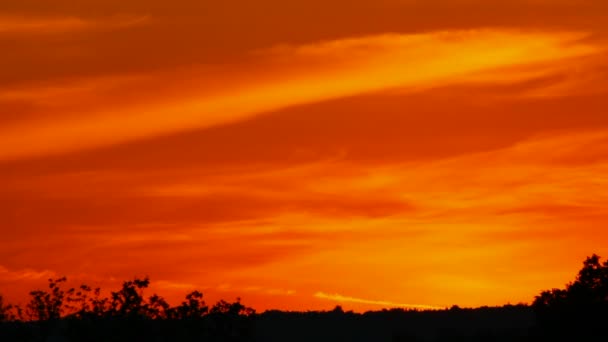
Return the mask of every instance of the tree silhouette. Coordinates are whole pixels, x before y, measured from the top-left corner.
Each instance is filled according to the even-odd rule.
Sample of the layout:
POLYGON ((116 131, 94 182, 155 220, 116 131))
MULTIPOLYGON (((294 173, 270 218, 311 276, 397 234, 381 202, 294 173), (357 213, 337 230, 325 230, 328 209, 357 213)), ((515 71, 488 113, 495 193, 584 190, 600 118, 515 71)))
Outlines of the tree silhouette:
POLYGON ((9 305, 5 306, 4 304, 4 300, 1 294, 0 296, 0 322, 3 322, 8 320, 9 318, 9 313, 11 309, 11 306, 9 305))
POLYGON ((145 316, 151 319, 155 320, 166 319, 170 317, 169 311, 171 311, 169 303, 163 298, 156 294, 149 297, 148 302, 144 304, 145 316))
POLYGON ((124 317, 141 317, 145 316, 147 310, 144 304, 143 290, 149 286, 150 282, 148 277, 142 279, 135 278, 133 281, 124 281, 121 290, 111 293, 111 314, 115 316, 124 317))
POLYGON ((421 311, 398 309, 361 313, 346 312, 340 305, 329 311, 289 312, 271 311, 260 314, 242 304, 239 297, 234 303, 222 300, 208 307, 202 292, 196 291, 187 294, 180 304, 172 306, 162 297, 156 294, 146 297, 143 292, 151 285, 149 278, 137 278, 123 282, 121 287, 107 298, 102 296, 100 289, 84 285, 74 288, 65 288, 67 278, 49 279, 48 289, 29 292, 32 299, 27 303, 25 319, 19 307, 6 304, 0 295, 0 341, 37 341, 58 340, 81 341, 223 341, 324 341, 347 340, 374 341, 512 341, 597 340, 608 340, 608 261, 602 262, 600 256, 594 255, 585 260, 575 279, 564 288, 545 291, 536 296, 531 306, 522 304, 471 309, 455 306, 441 310, 421 311))
POLYGON ((109 309, 109 298, 101 298, 101 288, 96 288, 94 289, 84 283, 76 290, 71 288, 68 292, 66 309, 70 312, 70 316, 74 318, 90 318, 101 317, 106 314, 109 309))
POLYGON ((594 254, 584 262, 584 267, 580 270, 575 282, 568 285, 568 295, 579 303, 587 305, 606 305, 608 302, 608 260, 602 264, 600 261, 600 257, 594 254))
POLYGON ((210 308, 203 299, 203 293, 195 290, 187 295, 180 305, 173 307, 162 297, 156 294, 144 298, 144 292, 150 285, 149 278, 137 278, 123 282, 119 290, 110 293, 110 298, 101 297, 101 290, 84 284, 74 288, 65 288, 67 278, 49 279, 48 290, 36 290, 30 292, 31 298, 26 307, 26 319, 21 315, 18 307, 6 305, 0 296, 0 322, 13 321, 7 325, 3 323, 0 327, 0 341, 40 341, 66 338, 73 341, 132 341, 136 340, 187 341, 240 341, 247 340, 251 333, 251 323, 254 318, 255 310, 245 306, 238 300, 233 303, 221 300, 210 308), (19 315, 13 314, 16 309, 19 315))
POLYGON ((546 291, 535 297, 533 304, 540 325, 546 334, 553 335, 576 337, 587 336, 608 336, 607 322, 608 316, 608 260, 601 264, 601 258, 595 254, 585 260, 581 269, 573 282, 567 284, 565 289, 554 289, 546 291))
POLYGON ((43 321, 59 319, 64 311, 63 303, 66 293, 61 289, 61 285, 68 279, 65 277, 55 279, 48 279, 50 292, 39 290, 31 291, 30 294, 32 298, 26 307, 26 313, 29 318, 33 320, 43 321))
POLYGON ((221 300, 217 303, 211 308, 210 313, 215 314, 224 314, 233 315, 233 316, 242 314, 247 315, 255 314, 255 310, 248 308, 241 304, 240 299, 241 298, 237 298, 237 302, 231 303, 221 300))
POLYGON ((250 321, 247 318, 255 314, 255 310, 252 309, 245 306, 240 302, 240 298, 237 298, 237 302, 231 303, 221 300, 210 309, 208 316, 210 320, 209 326, 212 339, 217 339, 224 336, 229 341, 237 341, 243 339, 243 337, 250 335, 251 326, 249 325, 250 321))
POLYGON ((203 294, 198 291, 194 291, 186 295, 186 300, 182 302, 179 306, 170 311, 169 318, 174 319, 199 319, 209 312, 209 309, 203 299, 203 294))

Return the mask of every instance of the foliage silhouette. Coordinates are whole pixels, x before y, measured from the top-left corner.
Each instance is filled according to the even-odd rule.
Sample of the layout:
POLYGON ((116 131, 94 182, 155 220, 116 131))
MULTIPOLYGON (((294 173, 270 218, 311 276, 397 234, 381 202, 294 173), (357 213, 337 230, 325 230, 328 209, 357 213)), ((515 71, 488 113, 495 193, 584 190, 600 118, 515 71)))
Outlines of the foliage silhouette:
POLYGON ((53 279, 49 279, 49 285, 50 292, 42 290, 36 290, 29 293, 33 297, 26 307, 26 315, 32 320, 43 321, 59 319, 64 310, 63 303, 66 293, 61 288, 61 284, 65 282, 68 278, 64 277, 63 278, 53 279))
POLYGON ((173 319, 191 320, 195 319, 199 319, 209 312, 209 308, 205 303, 203 299, 203 294, 198 291, 194 291, 186 295, 186 300, 179 306, 175 308, 171 308, 168 312, 168 318, 173 319))
POLYGON ((145 302, 143 295, 143 290, 149 286, 150 282, 148 278, 140 279, 137 278, 131 281, 127 281, 123 283, 121 290, 111 293, 110 311, 109 314, 113 316, 124 317, 144 317, 148 312, 149 304, 145 302))
POLYGON ((555 289, 544 291, 536 297, 532 305, 536 312, 539 324, 539 328, 543 330, 543 334, 555 337, 569 337, 573 338, 590 337, 608 337, 608 260, 601 264, 601 258, 595 254, 586 259, 575 280, 567 285, 565 289, 555 289))
POLYGON ((125 281, 117 291, 111 292, 109 298, 102 297, 101 290, 84 285, 74 288, 66 288, 66 278, 49 279, 48 290, 30 291, 31 300, 26 305, 24 315, 20 307, 6 304, 0 295, 0 341, 130 341, 260 341, 268 342, 289 340, 293 342, 318 341, 535 341, 607 339, 608 335, 608 260, 602 263, 599 256, 593 255, 585 260, 574 281, 566 285, 564 289, 554 289, 541 292, 530 305, 521 304, 472 309, 455 306, 441 310, 424 311, 397 309, 368 312, 362 314, 344 311, 340 305, 329 311, 295 312, 268 311, 260 314, 242 304, 239 298, 233 303, 222 300, 211 306, 207 306, 200 291, 190 292, 180 304, 172 306, 162 297, 156 294, 146 297, 145 292, 151 283, 148 278, 125 281))
POLYGON ((0 341, 43 341, 61 336, 71 341, 129 341, 148 340, 173 341, 177 335, 179 341, 243 341, 250 332, 250 318, 255 314, 254 310, 243 305, 238 298, 236 302, 220 301, 210 309, 203 300, 203 294, 197 290, 186 295, 185 299, 180 305, 173 307, 159 295, 154 294, 146 298, 143 292, 151 285, 148 278, 125 281, 119 290, 111 292, 109 298, 102 297, 100 288, 93 288, 84 284, 76 288, 65 288, 67 278, 49 279, 48 290, 36 290, 30 292, 30 301, 26 304, 25 318, 20 314, 19 307, 4 304, 0 296, 0 341))
POLYGON ((7 305, 5 306, 3 297, 0 294, 0 322, 8 321, 10 319, 10 315, 12 308, 12 306, 11 305, 7 305))

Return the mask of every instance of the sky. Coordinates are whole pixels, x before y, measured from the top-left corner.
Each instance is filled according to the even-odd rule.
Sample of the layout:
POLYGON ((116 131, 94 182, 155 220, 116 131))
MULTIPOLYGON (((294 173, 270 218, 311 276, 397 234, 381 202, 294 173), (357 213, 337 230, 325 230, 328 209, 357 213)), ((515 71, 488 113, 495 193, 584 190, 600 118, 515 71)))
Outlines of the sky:
POLYGON ((114 289, 128 278, 150 276, 154 290, 176 304, 190 290, 201 289, 208 301, 240 298, 255 309, 320 310, 338 306, 359 311, 388 307, 435 308, 530 302, 541 290, 560 287, 573 278, 585 257, 593 253, 608 256, 608 2, 604 0, 457 0, 291 1, 105 0, 71 1, 7 0, 0 5, 0 292, 13 302, 26 302, 28 290, 45 286, 47 278, 65 276, 73 282, 114 289))

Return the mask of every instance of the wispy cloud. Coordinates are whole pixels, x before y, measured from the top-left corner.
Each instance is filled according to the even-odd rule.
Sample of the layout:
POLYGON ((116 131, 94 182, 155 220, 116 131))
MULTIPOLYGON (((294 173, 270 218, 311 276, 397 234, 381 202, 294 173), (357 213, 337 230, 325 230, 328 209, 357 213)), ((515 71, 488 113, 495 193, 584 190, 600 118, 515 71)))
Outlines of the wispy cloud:
POLYGON ((154 286, 160 288, 160 289, 175 290, 191 290, 197 289, 201 288, 194 284, 189 283, 172 281, 166 280, 157 280, 159 281, 154 281, 154 286))
MULTIPOLYGON (((160 279, 161 293, 181 293, 205 284, 204 294, 253 298, 256 307, 269 308, 288 302, 305 309, 323 307, 323 301, 350 301, 356 309, 374 306, 417 307, 409 303, 431 306, 455 304, 471 306, 530 300, 530 292, 567 281, 588 249, 604 253, 601 243, 606 237, 608 170, 608 134, 607 130, 538 136, 504 148, 437 159, 401 163, 397 160, 368 164, 342 160, 320 161, 282 169, 270 164, 230 169, 206 165, 185 170, 158 171, 154 178, 141 169, 133 169, 118 175, 100 177, 90 173, 60 174, 38 178, 23 177, 20 183, 5 184, 0 212, 6 223, 22 228, 9 233, 11 241, 3 252, 21 265, 35 265, 38 270, 52 269, 66 259, 70 268, 87 270, 95 265, 95 272, 127 280, 136 272, 149 272, 153 280, 160 279), (361 292, 348 285, 367 283, 371 279, 382 279, 374 282, 374 292, 361 292), (389 205, 378 211, 377 206, 388 199, 411 205, 412 209, 389 205), (160 196, 147 190, 152 186, 171 189, 160 196), (317 302, 311 303, 310 293, 323 288, 317 302), (54 233, 40 240, 28 237, 44 235, 51 226, 54 233), (42 257, 37 250, 62 250, 42 257), (190 187, 204 190, 182 193, 190 187), (386 297, 376 299, 376 292, 386 297)), ((18 279, 19 275, 0 270, 0 279, 18 279)), ((41 276, 23 272, 20 276, 34 278, 41 276)))
POLYGON ((98 30, 122 28, 140 25, 149 20, 149 16, 134 16, 122 15, 103 18, 90 18, 63 16, 51 17, 38 17, 10 15, 0 15, 0 34, 48 34, 71 33, 81 31, 98 30))
MULTIPOLYGON (((244 72, 257 68, 265 71, 247 78, 239 77, 225 81, 223 74, 210 75, 193 83, 184 95, 156 101, 147 97, 145 103, 109 109, 90 108, 90 104, 81 104, 83 108, 73 108, 72 113, 86 111, 86 115, 63 117, 59 113, 51 119, 17 121, 0 129, 0 159, 8 159, 68 152, 223 124, 244 120, 263 113, 287 107, 396 88, 415 90, 431 87, 469 82, 480 73, 491 71, 497 80, 502 79, 495 69, 539 63, 559 63, 565 59, 592 54, 597 51, 596 47, 579 41, 584 36, 577 34, 535 33, 484 30, 478 31, 429 33, 412 35, 381 35, 319 43, 311 45, 281 48, 279 52, 269 52, 267 59, 257 64, 241 66, 244 72), (202 90, 214 77, 218 79, 218 87, 211 92, 202 90)), ((152 84, 157 81, 162 84, 165 78, 140 85, 154 93, 152 84)), ((505 77, 512 79, 512 73, 506 70, 505 77)))
POLYGON ((441 307, 433 306, 429 305, 411 304, 398 303, 390 301, 382 300, 375 300, 358 298, 336 294, 328 294, 324 292, 315 292, 314 297, 322 299, 334 301, 342 303, 352 303, 373 305, 380 306, 385 308, 396 307, 400 308, 419 309, 441 309, 441 307))
POLYGON ((10 270, 4 266, 0 265, 0 281, 31 281, 44 280, 58 276, 54 271, 48 270, 36 270, 28 268, 24 269, 14 270, 10 270))
POLYGON ((260 294, 276 296, 291 296, 297 293, 295 290, 263 286, 255 285, 246 286, 240 285, 235 286, 231 284, 226 283, 215 286, 215 290, 222 292, 242 293, 243 294, 253 293, 260 294))

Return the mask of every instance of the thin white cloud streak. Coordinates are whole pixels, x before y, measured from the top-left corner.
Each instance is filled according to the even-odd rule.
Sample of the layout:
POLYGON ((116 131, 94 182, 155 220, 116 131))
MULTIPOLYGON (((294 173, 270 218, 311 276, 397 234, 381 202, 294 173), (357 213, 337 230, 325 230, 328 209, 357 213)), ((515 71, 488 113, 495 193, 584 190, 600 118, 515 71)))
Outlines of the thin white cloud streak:
MULTIPOLYGON (((0 128, 0 159, 15 159, 52 154, 65 153, 212 126, 244 120, 263 113, 291 106, 317 102, 348 96, 397 88, 416 89, 466 82, 487 71, 497 75, 496 80, 501 81, 496 69, 539 63, 555 63, 565 59, 597 53, 596 47, 578 42, 582 35, 574 34, 505 32, 487 30, 483 31, 448 32, 407 35, 382 35, 320 43, 308 46, 276 49, 268 52, 267 73, 243 85, 241 80, 226 83, 213 90, 213 94, 201 94, 150 102, 150 94, 144 104, 110 110, 90 109, 99 104, 93 103, 79 110, 84 114, 78 116, 43 118, 19 121, 0 128)), ((215 79, 200 80, 202 87, 215 79)), ((245 66, 243 72, 249 72, 252 66, 245 66)), ((512 73, 507 71, 505 77, 512 79, 512 73)), ((196 81, 189 86, 196 89, 196 81)))
POLYGON ((374 305, 386 307, 394 307, 414 309, 423 309, 432 310, 443 309, 440 307, 428 305, 410 304, 397 303, 391 301, 381 300, 372 300, 340 295, 341 294, 328 294, 324 292, 316 292, 313 296, 317 298, 334 301, 344 303, 352 303, 374 305))

